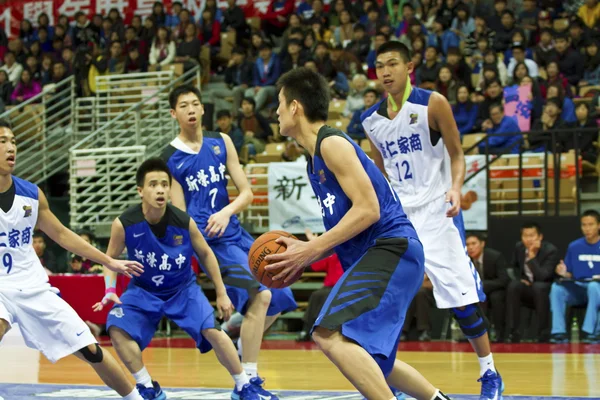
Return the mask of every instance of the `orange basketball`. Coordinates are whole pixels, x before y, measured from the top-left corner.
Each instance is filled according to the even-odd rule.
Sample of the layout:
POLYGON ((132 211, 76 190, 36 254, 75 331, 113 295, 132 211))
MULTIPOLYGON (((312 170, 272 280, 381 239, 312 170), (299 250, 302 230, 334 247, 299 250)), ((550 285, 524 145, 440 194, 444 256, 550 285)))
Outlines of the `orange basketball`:
POLYGON ((283 280, 272 281, 272 278, 278 274, 279 270, 266 271, 265 268, 269 263, 264 259, 268 255, 285 252, 286 248, 285 244, 276 243, 276 240, 281 237, 288 237, 298 239, 293 235, 284 231, 271 231, 263 234, 254 241, 249 253, 249 264, 250 270, 257 281, 270 288, 283 288, 290 285, 300 277, 302 269, 294 279, 284 283, 283 280))

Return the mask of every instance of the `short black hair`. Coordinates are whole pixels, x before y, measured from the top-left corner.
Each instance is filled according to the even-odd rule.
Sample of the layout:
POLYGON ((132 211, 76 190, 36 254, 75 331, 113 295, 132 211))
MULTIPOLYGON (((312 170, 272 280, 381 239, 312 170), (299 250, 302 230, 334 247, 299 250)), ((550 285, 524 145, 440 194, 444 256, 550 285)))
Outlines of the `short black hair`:
POLYGON ((42 238, 45 242, 45 234, 40 230, 35 230, 32 236, 32 238, 42 238))
POLYGON ((501 112, 504 112, 504 108, 502 104, 503 103, 497 102, 493 102, 493 103, 489 105, 489 111, 491 112, 492 109, 496 108, 500 108, 501 112))
POLYGON ((221 110, 219 110, 216 114, 216 118, 217 120, 223 118, 223 117, 232 118, 232 116, 229 110, 225 109, 221 110))
POLYGON ((483 233, 478 232, 470 231, 472 232, 467 232, 466 236, 466 240, 467 239, 471 237, 474 237, 480 241, 486 242, 485 241, 486 239, 483 233))
POLYGON ((379 97, 379 93, 376 89, 372 88, 369 88, 364 91, 363 96, 364 96, 369 93, 373 93, 376 97, 377 98, 379 97))
POLYGON ((167 173, 169 180, 170 185, 173 177, 165 161, 161 158, 155 157, 146 160, 141 164, 136 173, 136 183, 138 187, 143 187, 145 182, 145 178, 148 173, 153 172, 163 172, 167 173))
POLYGON ((595 218, 598 223, 600 223, 600 214, 598 211, 591 209, 590 209, 583 212, 581 218, 586 217, 591 217, 595 218))
POLYGON ((559 99, 560 98, 550 98, 546 100, 546 105, 548 105, 552 104, 558 108, 560 110, 564 109, 563 108, 562 103, 559 99))
POLYGON ((327 82, 323 76, 316 72, 304 67, 291 70, 280 77, 277 84, 278 92, 282 90, 288 105, 294 100, 298 101, 303 107, 305 115, 308 121, 312 123, 319 121, 327 121, 330 98, 329 87, 327 82))
POLYGON ((527 221, 529 222, 525 222, 521 227, 521 232, 525 229, 535 229, 538 234, 542 234, 542 230, 540 225, 538 223, 531 221, 527 221))
POLYGON ((383 44, 377 49, 376 56, 386 53, 393 52, 399 52, 403 61, 407 63, 411 61, 411 55, 410 51, 406 45, 400 42, 396 41, 388 41, 383 44))
POLYGON ((169 96, 169 104, 171 109, 175 109, 178 101, 179 97, 186 94, 192 93, 196 95, 201 102, 202 100, 201 93, 199 89, 192 85, 186 84, 188 85, 182 85, 172 90, 169 96))
POLYGON ((10 122, 6 120, 2 119, 0 119, 0 128, 7 128, 12 130, 12 127, 10 122))

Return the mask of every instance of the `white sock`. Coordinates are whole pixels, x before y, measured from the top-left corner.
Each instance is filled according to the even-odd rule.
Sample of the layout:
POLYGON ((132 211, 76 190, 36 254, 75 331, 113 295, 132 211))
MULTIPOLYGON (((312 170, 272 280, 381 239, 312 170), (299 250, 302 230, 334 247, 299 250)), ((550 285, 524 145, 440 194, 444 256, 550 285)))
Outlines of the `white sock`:
POLYGON ((237 344, 238 350, 238 354, 241 359, 243 359, 242 354, 242 339, 241 336, 238 340, 237 344))
POLYGON ((235 383, 236 389, 238 391, 242 389, 244 385, 249 383, 249 378, 245 371, 240 374, 236 375, 232 375, 233 378, 235 383))
POLYGON ((258 376, 257 371, 257 363, 242 363, 242 367, 245 371, 247 375, 248 375, 250 379, 258 376))
POLYGON ((496 372, 492 353, 491 353, 487 356, 482 358, 478 358, 480 366, 480 376, 483 376, 487 370, 491 370, 492 372, 496 372))
POLYGON ((148 388, 152 388, 153 386, 151 377, 146 368, 147 367, 143 367, 141 370, 136 373, 132 374, 135 379, 137 384, 143 385, 144 386, 148 388))
POLYGON ((144 400, 136 388, 134 388, 132 392, 128 395, 123 397, 124 400, 144 400))

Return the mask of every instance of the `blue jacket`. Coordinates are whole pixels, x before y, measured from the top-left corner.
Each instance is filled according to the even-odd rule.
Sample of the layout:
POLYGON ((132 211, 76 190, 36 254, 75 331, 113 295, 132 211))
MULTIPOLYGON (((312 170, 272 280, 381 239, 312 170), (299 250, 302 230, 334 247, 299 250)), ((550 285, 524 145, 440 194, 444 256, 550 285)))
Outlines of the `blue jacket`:
POLYGON ((267 86, 274 86, 279 78, 281 74, 281 69, 280 62, 278 56, 273 52, 271 56, 267 63, 267 71, 265 74, 265 61, 260 57, 256 58, 253 75, 254 86, 262 87, 267 86))
POLYGON ((469 111, 467 108, 467 103, 457 103, 453 108, 453 112, 456 123, 461 136, 467 134, 472 133, 476 123, 478 115, 479 109, 478 104, 471 104, 469 111))
MULTIPOLYGON (((520 135, 510 136, 495 136, 492 134, 511 133, 520 133, 521 131, 515 118, 506 116, 505 115, 500 123, 492 128, 487 130, 487 134, 492 136, 488 136, 489 149, 500 149, 511 148, 511 153, 516 155, 519 151, 519 146, 516 146, 520 138, 520 135)), ((485 142, 483 142, 479 147, 481 153, 485 153, 485 142)))

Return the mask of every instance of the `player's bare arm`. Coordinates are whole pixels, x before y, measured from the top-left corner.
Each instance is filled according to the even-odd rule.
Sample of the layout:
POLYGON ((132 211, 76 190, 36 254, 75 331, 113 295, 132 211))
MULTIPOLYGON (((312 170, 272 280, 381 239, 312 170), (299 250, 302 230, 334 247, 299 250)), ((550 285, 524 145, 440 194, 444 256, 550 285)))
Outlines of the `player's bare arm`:
POLYGON ((113 271, 129 276, 133 275, 138 276, 143 272, 143 266, 137 262, 117 260, 108 256, 86 242, 78 235, 63 225, 50 210, 48 202, 42 190, 38 188, 39 194, 39 210, 38 225, 41 230, 62 247, 71 252, 98 263, 113 271))
POLYGON ((445 145, 448 151, 451 163, 452 188, 446 193, 446 200, 452 204, 447 213, 447 217, 453 217, 459 214, 460 209, 461 191, 465 176, 466 166, 463 152, 460 140, 460 136, 453 114, 452 110, 446 98, 437 92, 431 94, 429 102, 429 126, 433 129, 441 133, 445 145))
POLYGON ((171 183, 170 193, 170 197, 172 205, 178 208, 183 211, 187 211, 184 194, 182 186, 179 183, 175 178, 172 178, 171 183))
POLYGON ((194 220, 190 218, 189 232, 192 245, 199 259, 200 263, 204 266, 209 277, 214 283, 217 300, 217 308, 220 318, 227 320, 230 318, 233 310, 233 305, 227 294, 222 278, 217 260, 213 252, 208 245, 202 234, 199 230, 194 220))
POLYGON ((367 136, 370 144, 370 155, 376 165, 383 174, 387 177, 387 175, 381 153, 377 147, 373 142, 370 137, 367 136))
POLYGON ((235 200, 218 212, 210 216, 205 232, 208 232, 208 237, 221 236, 225 231, 230 221, 231 216, 237 214, 247 208, 251 203, 253 199, 253 194, 245 174, 239 162, 237 152, 230 137, 227 134, 220 133, 225 143, 227 154, 227 158, 226 165, 228 173, 237 189, 239 194, 235 200))
MULTIPOLYGON (((123 252, 125 248, 125 235, 124 228, 119 218, 116 218, 111 225, 111 230, 109 242, 106 254, 108 257, 115 258, 119 257, 123 252)), ((114 289, 116 288, 117 273, 105 268, 103 272, 105 280, 105 295, 102 300, 93 306, 93 311, 101 311, 104 307, 112 302, 118 304, 122 304, 114 289)))
POLYGON ((374 188, 356 153, 355 149, 346 139, 336 136, 324 138, 320 146, 321 155, 329 170, 334 174, 342 189, 351 201, 353 205, 335 227, 310 242, 305 242, 281 237, 278 242, 287 244, 287 250, 283 253, 267 256, 267 260, 274 263, 266 267, 266 270, 284 268, 274 279, 288 279, 296 275, 299 270, 311 264, 331 251, 336 246, 345 242, 359 234, 378 221, 380 217, 379 202, 374 188))

